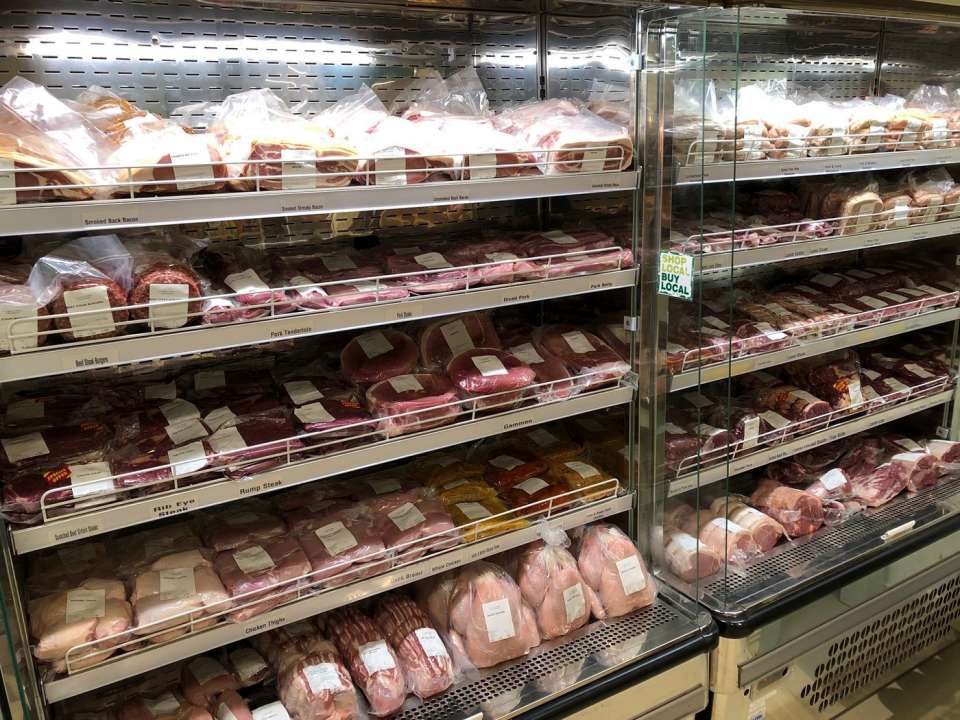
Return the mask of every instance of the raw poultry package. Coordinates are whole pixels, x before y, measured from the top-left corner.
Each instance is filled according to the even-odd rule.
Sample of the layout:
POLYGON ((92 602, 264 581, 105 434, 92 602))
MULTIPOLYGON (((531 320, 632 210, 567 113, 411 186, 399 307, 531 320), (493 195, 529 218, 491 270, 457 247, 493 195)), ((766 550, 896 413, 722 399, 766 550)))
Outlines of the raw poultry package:
POLYGON ((214 568, 238 608, 229 616, 238 623, 295 598, 297 594, 297 580, 311 572, 311 565, 296 539, 290 538, 277 538, 249 544, 219 553, 214 561, 214 568), (261 600, 266 594, 270 598, 261 600))
POLYGON ((409 689, 419 698, 426 699, 445 691, 454 683, 456 677, 453 662, 441 638, 428 617, 413 601, 404 595, 393 593, 381 597, 377 602, 374 619, 398 657, 409 689))
POLYGON ((607 617, 618 617, 653 603, 657 593, 656 582, 646 568, 641 555, 628 536, 615 526, 606 524, 595 524, 586 528, 580 541, 577 554, 579 571, 584 580, 596 594, 607 617))

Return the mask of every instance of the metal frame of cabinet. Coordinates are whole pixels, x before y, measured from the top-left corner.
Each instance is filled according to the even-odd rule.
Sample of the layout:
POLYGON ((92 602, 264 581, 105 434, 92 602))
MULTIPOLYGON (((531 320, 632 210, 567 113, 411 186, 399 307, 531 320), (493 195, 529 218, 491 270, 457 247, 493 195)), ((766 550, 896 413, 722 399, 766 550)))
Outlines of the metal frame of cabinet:
MULTIPOLYGON (((279 0, 251 3, 180 1, 53 0, 27 8, 0 2, 0 80, 19 73, 63 96, 90 83, 104 86, 159 114, 249 88, 273 87, 289 102, 316 111, 360 86, 416 76, 416 68, 435 68, 445 74, 476 65, 494 104, 567 95, 586 98, 596 80, 636 108, 641 75, 637 62, 638 12, 636 7, 560 1, 498 0, 482 3, 326 3, 279 0)), ((11 712, 15 719, 51 717, 50 705, 233 641, 351 601, 513 547, 533 539, 533 530, 513 533, 422 560, 349 587, 301 599, 243 625, 225 624, 58 678, 45 677, 31 660, 22 588, 23 556, 168 517, 167 502, 186 512, 296 484, 607 407, 638 408, 633 376, 621 386, 562 402, 503 413, 277 470, 242 487, 233 481, 176 490, 161 499, 131 500, 30 528, 4 528, 1 541, 4 632, 0 642, 0 666, 11 712)), ((472 207, 474 225, 519 213, 546 221, 560 214, 618 207, 633 214, 635 252, 638 248, 640 170, 495 181, 442 182, 396 188, 356 187, 328 190, 127 199, 0 208, 1 234, 31 237, 53 232, 98 231, 166 224, 201 223, 209 232, 257 242, 321 230, 333 238, 351 226, 365 232, 405 224, 414 212, 431 226, 461 227, 443 213, 472 207)), ((618 621, 590 625, 572 637, 546 644, 524 658, 465 682, 433 702, 403 712, 403 718, 536 716, 572 712, 634 684, 630 702, 652 720, 687 717, 706 706, 707 649, 716 638, 712 620, 687 598, 665 586, 656 606, 618 621)), ((383 308, 377 306, 316 315, 296 315, 235 326, 200 328, 55 347, 0 358, 0 382, 43 379, 84 370, 179 358, 215 349, 253 346, 279 338, 301 338, 340 330, 608 291, 624 293, 626 307, 640 304, 636 269, 527 285, 522 291, 481 289, 451 298, 424 298, 383 308)), ((632 462, 625 493, 579 510, 559 512, 555 521, 568 528, 604 517, 618 517, 643 544, 649 509, 635 491, 643 476, 632 462)), ((633 460, 652 438, 635 410, 628 415, 633 460)), ((633 310, 624 308, 636 357, 642 350, 633 310)))

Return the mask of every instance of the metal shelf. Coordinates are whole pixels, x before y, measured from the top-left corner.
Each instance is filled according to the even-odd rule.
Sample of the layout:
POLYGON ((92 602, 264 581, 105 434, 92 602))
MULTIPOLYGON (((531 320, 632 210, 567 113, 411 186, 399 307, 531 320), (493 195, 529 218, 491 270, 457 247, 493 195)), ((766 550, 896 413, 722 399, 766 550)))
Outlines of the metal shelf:
POLYGON ((874 412, 820 431, 814 432, 751 454, 683 475, 668 482, 667 497, 673 497, 697 488, 701 488, 734 476, 807 451, 811 449, 873 428, 898 419, 949 402, 955 393, 952 388, 945 391, 908 401, 885 410, 874 412))
POLYGON ((15 552, 21 554, 68 543, 120 529, 305 483, 322 478, 385 463, 441 448, 475 441, 519 429, 601 409, 629 403, 633 396, 633 388, 624 386, 587 393, 562 401, 528 407, 394 439, 375 443, 281 467, 258 475, 248 480, 219 480, 104 506, 95 510, 11 531, 15 552))
POLYGON ((693 164, 676 168, 676 186, 721 182, 784 178, 802 176, 834 174, 950 164, 960 162, 960 148, 941 149, 862 153, 840 156, 799 158, 780 160, 768 160, 730 163, 693 164))
POLYGON ((503 179, 423 183, 399 187, 362 186, 304 191, 253 192, 75 202, 56 202, 0 208, 0 235, 22 235, 42 233, 99 230, 197 222, 212 222, 280 216, 292 217, 322 213, 446 205, 635 190, 638 186, 640 171, 598 173, 571 173, 503 179))
MULTIPOLYGON (((371 578, 321 592, 261 614, 243 623, 224 622, 210 629, 187 635, 162 645, 148 646, 142 649, 117 655, 95 666, 58 679, 48 680, 42 684, 47 702, 57 702, 166 665, 258 634, 386 591, 534 541, 539 537, 538 527, 533 524, 528 527, 489 539, 430 555, 371 578)), ((568 529, 631 510, 634 498, 630 493, 558 514, 549 521, 553 526, 568 529)))
POLYGON ((677 374, 669 378, 669 391, 673 392, 733 377, 841 349, 851 347, 875 340, 894 336, 947 322, 960 320, 960 308, 951 308, 917 316, 833 336, 794 347, 789 347, 779 351, 739 358, 728 363, 715 364, 677 374))
POLYGON ((428 318, 490 308, 495 308, 612 289, 633 287, 636 280, 636 269, 628 269, 557 279, 515 283, 442 295, 413 297, 400 301, 379 303, 328 311, 302 312, 239 323, 190 327, 182 330, 147 334, 88 343, 73 343, 0 357, 0 375, 5 382, 41 377, 222 349, 252 345, 286 339, 428 318))
POLYGON ((960 233, 960 220, 945 221, 921 224, 913 227, 823 238, 811 241, 775 244, 721 253, 716 253, 694 256, 694 273, 703 276, 724 273, 734 269, 766 264, 907 243, 935 237, 942 237, 960 233))

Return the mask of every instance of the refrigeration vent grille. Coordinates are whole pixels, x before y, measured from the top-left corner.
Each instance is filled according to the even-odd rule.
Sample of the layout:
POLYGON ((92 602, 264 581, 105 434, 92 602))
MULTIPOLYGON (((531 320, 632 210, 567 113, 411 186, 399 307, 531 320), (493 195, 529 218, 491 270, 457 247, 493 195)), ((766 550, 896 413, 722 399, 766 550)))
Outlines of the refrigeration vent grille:
MULTIPOLYGON (((220 101, 226 95, 253 88, 271 88, 299 110, 318 111, 366 84, 373 87, 395 80, 410 81, 400 97, 415 96, 432 70, 445 76, 468 66, 476 67, 494 104, 537 98, 539 84, 536 16, 531 15, 451 12, 424 9, 332 8, 321 3, 258 4, 243 10, 198 0, 142 3, 124 10, 99 3, 70 0, 41 0, 31 3, 0 0, 0 83, 18 74, 47 87, 58 96, 68 97, 93 84, 107 88, 154 112, 167 115, 180 106, 220 101)), ((184 115, 195 125, 203 125, 203 108, 193 108, 184 115)))
POLYGON ((727 605, 741 603, 760 593, 768 593, 772 585, 811 577, 820 572, 836 567, 857 553, 882 544, 882 534, 914 519, 917 527, 944 515, 943 501, 954 500, 958 497, 958 487, 954 484, 942 484, 911 496, 904 495, 879 508, 857 514, 838 526, 825 527, 813 534, 782 545, 743 569, 731 568, 726 576, 718 574, 715 580, 704 583, 705 600, 727 605))
POLYGON ((523 703, 525 689, 534 688, 541 694, 574 684, 578 679, 585 661, 595 655, 600 662, 612 666, 619 664, 619 658, 634 658, 647 633, 655 628, 680 619, 674 609, 661 601, 652 606, 614 621, 593 623, 566 640, 549 642, 533 651, 526 657, 484 673, 485 677, 455 687, 443 695, 396 715, 394 720, 440 720, 451 717, 468 717, 481 708, 488 711, 487 716, 503 717, 523 703))
POLYGON ((849 696, 870 691, 907 661, 943 641, 951 630, 951 623, 960 616, 960 576, 954 576, 854 630, 849 632, 832 644, 814 670, 811 682, 804 685, 800 691, 800 698, 821 713, 849 696))

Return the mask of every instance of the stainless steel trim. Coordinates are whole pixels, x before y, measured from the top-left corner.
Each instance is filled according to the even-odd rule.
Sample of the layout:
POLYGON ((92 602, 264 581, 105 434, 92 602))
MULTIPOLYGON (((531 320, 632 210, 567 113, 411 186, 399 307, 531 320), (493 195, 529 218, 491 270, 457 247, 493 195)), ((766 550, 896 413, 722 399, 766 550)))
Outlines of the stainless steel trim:
POLYGON ((842 633, 846 629, 856 625, 911 596, 926 587, 960 570, 960 553, 913 576, 887 591, 855 606, 848 611, 823 623, 801 636, 782 644, 772 651, 739 665, 739 685, 742 689, 755 681, 779 669, 794 659, 842 633))
POLYGON ((673 699, 653 710, 638 716, 635 720, 677 720, 691 716, 702 710, 706 707, 705 699, 706 688, 700 684, 686 693, 673 699))

